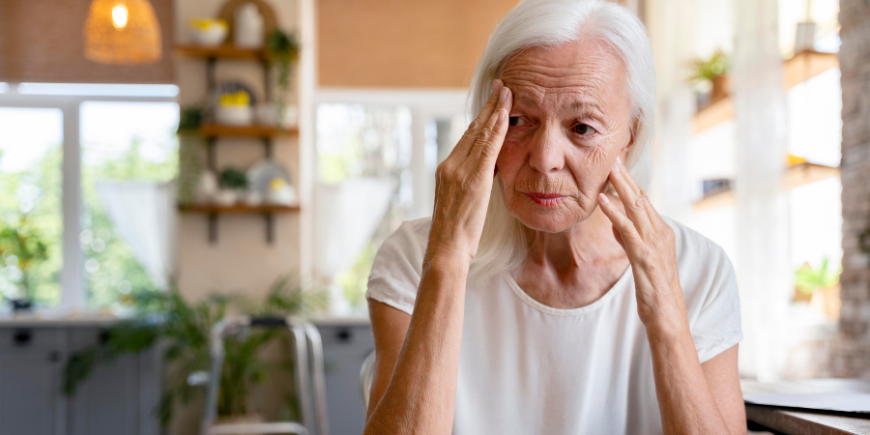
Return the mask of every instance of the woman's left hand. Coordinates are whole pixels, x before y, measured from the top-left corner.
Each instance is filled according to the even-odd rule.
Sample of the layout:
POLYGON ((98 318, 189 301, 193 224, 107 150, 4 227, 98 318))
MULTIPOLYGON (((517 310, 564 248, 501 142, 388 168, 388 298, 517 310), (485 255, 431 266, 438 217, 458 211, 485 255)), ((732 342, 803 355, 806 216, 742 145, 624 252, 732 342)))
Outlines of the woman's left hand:
POLYGON ((604 193, 599 193, 598 199, 601 209, 613 224, 614 235, 627 254, 633 272, 637 294, 638 312, 641 320, 647 328, 654 327, 670 331, 687 324, 683 296, 678 274, 676 257, 675 236, 672 228, 664 221, 651 204, 647 196, 632 178, 618 157, 608 177, 617 192, 626 212, 624 212, 604 193))

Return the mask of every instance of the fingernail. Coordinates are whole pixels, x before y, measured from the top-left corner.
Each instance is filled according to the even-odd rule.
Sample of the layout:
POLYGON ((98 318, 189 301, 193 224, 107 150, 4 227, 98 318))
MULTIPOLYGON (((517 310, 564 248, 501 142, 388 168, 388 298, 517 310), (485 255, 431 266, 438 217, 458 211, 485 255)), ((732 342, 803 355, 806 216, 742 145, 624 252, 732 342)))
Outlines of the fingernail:
POLYGON ((499 109, 498 120, 499 123, 503 123, 507 117, 507 111, 504 109, 499 109))
POLYGON ((619 156, 617 156, 613 166, 613 169, 620 170, 621 164, 621 160, 619 156))
POLYGON ((499 97, 499 104, 503 103, 506 101, 508 94, 508 88, 504 87, 502 87, 499 97))
POLYGON ((605 205, 609 204, 610 201, 604 193, 599 193, 599 202, 605 205))

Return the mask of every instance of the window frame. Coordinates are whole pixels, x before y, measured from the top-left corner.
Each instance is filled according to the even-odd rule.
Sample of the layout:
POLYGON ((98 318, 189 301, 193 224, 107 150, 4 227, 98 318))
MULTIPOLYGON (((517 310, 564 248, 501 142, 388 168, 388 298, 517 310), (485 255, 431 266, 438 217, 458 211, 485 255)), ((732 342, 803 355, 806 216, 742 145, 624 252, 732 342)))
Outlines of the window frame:
POLYGON ((61 209, 63 233, 61 241, 62 263, 60 284, 61 298, 57 306, 40 310, 40 312, 57 312, 62 313, 95 311, 88 306, 84 274, 84 253, 80 246, 79 235, 81 231, 82 198, 81 173, 81 104, 87 101, 108 102, 166 102, 179 103, 177 97, 161 96, 97 95, 83 93, 74 95, 64 94, 23 94, 18 92, 18 83, 7 83, 7 88, 5 92, 0 93, 0 108, 36 108, 59 109, 62 114, 62 162, 61 209))

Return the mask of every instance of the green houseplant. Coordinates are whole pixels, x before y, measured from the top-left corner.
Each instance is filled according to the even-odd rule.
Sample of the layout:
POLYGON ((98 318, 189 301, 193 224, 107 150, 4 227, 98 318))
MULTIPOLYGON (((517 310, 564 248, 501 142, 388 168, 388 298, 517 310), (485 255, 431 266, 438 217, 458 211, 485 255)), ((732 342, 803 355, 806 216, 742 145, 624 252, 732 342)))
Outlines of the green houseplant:
MULTIPOLYGON (((289 277, 283 277, 272 285, 265 300, 258 303, 239 296, 212 295, 194 304, 187 302, 179 293, 175 286, 165 292, 146 290, 132 292, 128 300, 139 314, 136 318, 115 324, 107 330, 105 343, 92 346, 74 354, 66 361, 62 371, 62 392, 71 397, 80 385, 89 378, 97 365, 112 361, 122 355, 139 353, 164 341, 166 345, 162 355, 165 361, 164 386, 157 413, 164 427, 172 420, 176 404, 184 405, 203 392, 202 388, 188 383, 188 377, 193 373, 209 370, 209 335, 213 324, 223 317, 231 309, 252 315, 279 316, 306 314, 325 307, 326 294, 320 290, 303 292, 300 287, 292 285, 289 277)), ((225 359, 220 381, 218 416, 242 416, 249 413, 248 404, 250 387, 262 383, 267 377, 267 368, 257 357, 264 346, 282 335, 276 330, 254 331, 243 340, 229 338, 225 342, 225 359)), ((285 394, 289 414, 295 414, 296 402, 293 394, 285 394)))
POLYGON ((718 48, 709 59, 698 59, 693 62, 693 74, 689 80, 702 87, 711 91, 710 103, 716 102, 728 96, 729 90, 729 85, 727 73, 731 66, 731 57, 718 48))
POLYGON ((841 272, 841 267, 835 268, 831 267, 829 258, 825 257, 818 268, 814 268, 806 263, 795 271, 795 285, 796 289, 805 294, 810 295, 816 291, 836 285, 839 281, 839 276, 841 272))
POLYGON ((821 309, 830 319, 837 319, 839 315, 840 302, 839 291, 839 278, 842 270, 840 266, 832 267, 828 258, 824 258, 820 266, 815 268, 808 264, 803 265, 795 271, 795 289, 794 300, 810 302, 812 306, 816 302, 821 302, 821 309))
POLYGON ((248 182, 247 175, 242 170, 232 167, 228 167, 221 172, 220 179, 221 184, 224 188, 236 190, 245 190, 248 186, 248 182))
POLYGON ((16 308, 29 308, 34 298, 34 287, 30 275, 31 269, 48 257, 48 247, 41 234, 34 226, 30 224, 29 217, 26 213, 18 213, 16 224, 8 224, 0 219, 0 265, 7 279, 17 285, 19 289, 17 297, 13 301, 16 308))

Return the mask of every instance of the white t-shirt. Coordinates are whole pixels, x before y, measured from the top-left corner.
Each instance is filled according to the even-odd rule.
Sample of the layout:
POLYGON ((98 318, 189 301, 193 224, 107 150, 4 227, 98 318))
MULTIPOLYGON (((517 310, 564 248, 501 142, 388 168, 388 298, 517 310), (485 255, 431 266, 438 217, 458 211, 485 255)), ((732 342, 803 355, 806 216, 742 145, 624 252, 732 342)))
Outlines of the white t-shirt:
MULTIPOLYGON (((650 349, 645 329, 638 316, 633 275, 630 266, 610 290, 590 305, 574 309, 558 309, 543 305, 527 295, 506 272, 484 282, 468 281, 458 376, 454 431, 456 435, 505 434, 661 434, 662 430, 654 382, 650 349)), ((665 219, 675 232, 678 267, 692 336, 702 363, 737 344, 742 338, 738 293, 731 263, 721 248, 701 235, 671 220, 665 219)), ((385 303, 410 314, 413 309, 432 218, 404 222, 384 243, 376 255, 368 283, 367 297, 385 303)))

